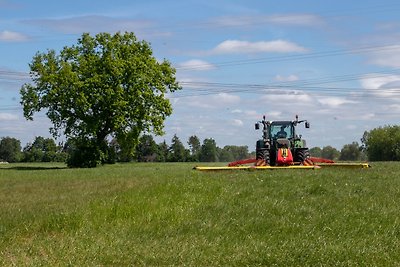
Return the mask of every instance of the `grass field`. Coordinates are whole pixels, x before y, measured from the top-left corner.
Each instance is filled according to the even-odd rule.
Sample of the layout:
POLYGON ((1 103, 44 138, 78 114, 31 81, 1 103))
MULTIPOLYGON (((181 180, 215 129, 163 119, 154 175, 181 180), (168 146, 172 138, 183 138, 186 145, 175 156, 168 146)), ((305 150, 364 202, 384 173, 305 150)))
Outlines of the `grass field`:
POLYGON ((39 164, 12 164, 0 166, 0 266, 240 266, 400 266, 400 163, 373 163, 372 169, 335 169, 216 172, 200 172, 192 170, 193 164, 135 164, 108 165, 93 169, 67 169, 63 165, 39 164))

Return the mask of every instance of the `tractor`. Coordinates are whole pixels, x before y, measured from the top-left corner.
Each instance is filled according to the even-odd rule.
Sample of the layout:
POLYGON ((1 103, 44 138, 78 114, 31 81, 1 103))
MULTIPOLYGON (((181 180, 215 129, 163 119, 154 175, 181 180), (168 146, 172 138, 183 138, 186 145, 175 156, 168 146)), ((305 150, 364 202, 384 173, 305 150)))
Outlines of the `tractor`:
POLYGON ((264 116, 262 121, 257 122, 254 129, 259 130, 262 124, 262 138, 256 142, 256 155, 257 165, 260 166, 264 165, 275 166, 304 165, 303 164, 310 156, 309 150, 306 145, 306 141, 302 139, 302 136, 296 134, 296 126, 299 124, 304 122, 305 128, 309 128, 311 124, 306 120, 299 120, 297 115, 295 121, 267 121, 264 116))

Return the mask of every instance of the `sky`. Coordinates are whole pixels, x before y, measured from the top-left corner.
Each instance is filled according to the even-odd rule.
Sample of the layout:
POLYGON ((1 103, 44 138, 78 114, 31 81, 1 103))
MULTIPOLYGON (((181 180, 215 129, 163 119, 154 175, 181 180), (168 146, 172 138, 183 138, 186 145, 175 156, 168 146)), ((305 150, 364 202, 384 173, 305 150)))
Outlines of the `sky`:
POLYGON ((261 132, 254 129, 254 124, 265 116, 267 120, 294 120, 296 115, 310 122, 311 128, 306 130, 302 124, 297 131, 307 141, 308 147, 322 147, 330 145, 340 150, 346 143, 359 142, 365 132, 381 126, 398 124, 400 111, 400 2, 395 0, 331 1, 300 0, 296 1, 248 0, 182 1, 162 0, 114 0, 26 1, 0 0, 0 137, 10 136, 19 139, 23 147, 37 136, 51 137, 49 130, 51 123, 44 113, 34 114, 34 121, 27 121, 23 115, 19 91, 22 85, 29 82, 29 64, 36 53, 52 49, 58 52, 64 47, 74 45, 83 32, 93 35, 102 32, 134 32, 139 39, 150 43, 155 57, 161 61, 165 58, 172 63, 182 90, 168 95, 174 109, 173 114, 165 120, 165 135, 156 137, 156 141, 170 143, 175 133, 186 146, 189 136, 196 135, 201 141, 212 137, 220 148, 229 145, 247 145, 254 152, 257 139, 261 138, 261 132))

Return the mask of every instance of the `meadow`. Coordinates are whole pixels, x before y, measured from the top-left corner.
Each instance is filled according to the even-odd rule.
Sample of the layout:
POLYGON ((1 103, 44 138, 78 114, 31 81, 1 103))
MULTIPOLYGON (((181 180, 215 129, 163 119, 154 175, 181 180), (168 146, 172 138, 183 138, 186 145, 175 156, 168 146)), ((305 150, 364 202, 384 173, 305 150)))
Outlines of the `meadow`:
POLYGON ((396 162, 373 163, 370 169, 338 169, 202 172, 192 170, 193 163, 136 163, 107 165, 92 169, 69 169, 61 164, 9 164, 0 166, 0 266, 396 266, 400 265, 400 163, 396 162))

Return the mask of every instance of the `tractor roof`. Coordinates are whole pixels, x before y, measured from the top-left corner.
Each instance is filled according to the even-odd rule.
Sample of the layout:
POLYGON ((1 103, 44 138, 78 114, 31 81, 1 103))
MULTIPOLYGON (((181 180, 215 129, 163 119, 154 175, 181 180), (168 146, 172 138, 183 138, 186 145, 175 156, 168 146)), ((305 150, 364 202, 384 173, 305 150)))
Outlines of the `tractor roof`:
POLYGON ((273 125, 289 125, 293 124, 293 121, 271 121, 270 124, 273 125))

